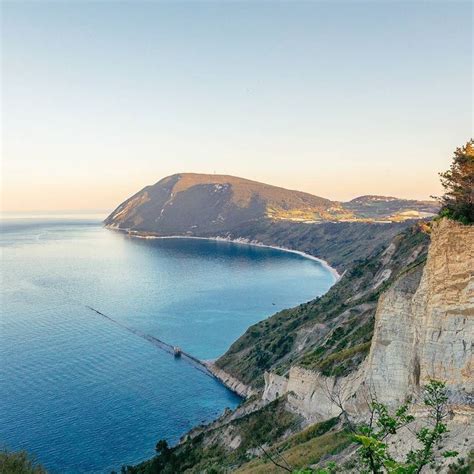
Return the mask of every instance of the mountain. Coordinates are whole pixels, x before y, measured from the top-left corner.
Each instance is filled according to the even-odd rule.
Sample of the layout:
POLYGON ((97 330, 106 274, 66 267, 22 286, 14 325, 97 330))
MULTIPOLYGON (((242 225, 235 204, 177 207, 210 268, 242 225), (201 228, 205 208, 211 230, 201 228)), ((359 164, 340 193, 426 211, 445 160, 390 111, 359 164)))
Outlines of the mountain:
POLYGON ((165 235, 174 234, 200 235, 231 230, 245 223, 257 222, 263 220, 312 223, 327 222, 370 221, 401 221, 430 215, 436 211, 436 204, 432 202, 409 201, 395 198, 380 198, 373 196, 367 196, 345 203, 333 201, 306 193, 286 189, 232 176, 185 173, 166 177, 155 184, 146 187, 125 201, 106 218, 105 225, 114 228, 165 235))
MULTIPOLYGON (((432 202, 412 201, 383 196, 363 196, 346 203, 335 202, 307 194, 227 176, 182 174, 172 176, 144 189, 119 206, 104 222, 108 227, 120 229, 134 235, 183 235, 221 238, 283 247, 304 252, 324 259, 342 275, 325 295, 303 304, 280 312, 252 326, 217 360, 206 365, 217 378, 246 398, 234 411, 228 410, 212 423, 195 427, 173 448, 164 447, 152 460, 124 469, 129 473, 219 472, 268 473, 280 472, 274 462, 288 464, 284 470, 301 469, 334 460, 347 472, 360 472, 354 460, 356 448, 346 420, 350 417, 356 423, 364 423, 370 415, 368 400, 373 396, 392 409, 406 400, 413 400, 410 411, 426 422, 421 389, 432 378, 441 378, 447 385, 449 396, 449 432, 443 442, 443 449, 459 452, 465 460, 472 456, 473 435, 472 382, 472 353, 474 298, 472 282, 474 227, 443 219, 432 221, 411 219, 431 215, 437 208, 432 202)), ((411 426, 399 436, 388 436, 387 443, 399 453, 418 446, 411 426)), ((445 472, 457 472, 448 467, 449 459, 438 458, 445 472)))
POLYGON ((148 186, 124 202, 106 219, 105 224, 113 227, 169 233, 177 233, 211 231, 218 231, 232 228, 244 222, 254 221, 265 217, 314 220, 327 219, 345 212, 340 206, 335 205, 332 201, 298 191, 292 191, 232 176, 210 175, 185 173, 170 176, 161 180, 154 185, 148 186))

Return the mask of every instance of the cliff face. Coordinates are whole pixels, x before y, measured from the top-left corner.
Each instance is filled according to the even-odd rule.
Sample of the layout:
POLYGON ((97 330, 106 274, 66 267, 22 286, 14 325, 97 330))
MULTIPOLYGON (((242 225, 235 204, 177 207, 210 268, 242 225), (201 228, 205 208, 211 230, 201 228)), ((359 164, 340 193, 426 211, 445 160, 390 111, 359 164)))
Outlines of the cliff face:
POLYGON ((401 399, 434 378, 446 381, 449 388, 462 399, 474 388, 473 344, 474 336, 474 227, 461 225, 445 219, 434 225, 428 257, 420 283, 416 286, 416 279, 411 274, 404 277, 386 293, 379 303, 372 346, 367 363, 367 375, 380 397, 386 400, 401 399))
MULTIPOLYGON (((285 459, 296 469, 326 461, 336 453, 338 464, 351 460, 354 452, 351 436, 340 421, 341 405, 355 422, 365 422, 371 395, 393 408, 411 396, 416 403, 410 406, 417 419, 416 425, 407 426, 386 440, 392 452, 401 455, 419 444, 412 432, 427 423, 419 391, 432 377, 446 382, 450 398, 450 415, 446 420, 449 431, 443 442, 443 450, 454 450, 466 459, 474 441, 473 373, 474 307, 474 226, 463 226, 447 219, 433 224, 430 243, 423 226, 406 230, 386 247, 353 267, 327 294, 317 300, 276 315, 252 327, 214 367, 225 380, 228 370, 235 376, 227 381, 250 397, 233 412, 227 412, 214 423, 194 429, 174 451, 180 472, 203 472, 214 467, 248 473, 274 473, 275 465, 267 460, 263 450, 278 453, 279 459, 285 459), (255 382, 268 363, 271 368, 265 372, 263 391, 255 382), (240 382, 253 383, 253 388, 240 382)), ((444 473, 450 461, 439 458, 444 473)), ((144 464, 136 472, 148 472, 144 464)))
POLYGON ((210 372, 220 381, 231 390, 235 393, 244 398, 248 398, 256 393, 250 386, 245 384, 241 381, 224 371, 220 369, 214 364, 210 362, 205 363, 205 364, 210 372))
POLYGON ((380 297, 376 311, 374 332, 368 357, 358 371, 342 378, 326 377, 315 371, 292 367, 287 378, 268 373, 265 378, 266 384, 263 396, 267 401, 288 392, 288 399, 294 410, 311 420, 322 420, 336 415, 339 409, 332 398, 336 395, 345 404, 347 409, 355 414, 363 410, 368 391, 380 401, 390 405, 397 405, 410 396, 418 397, 420 388, 433 378, 445 381, 450 392, 451 401, 458 405, 469 405, 472 401, 474 382, 473 352, 474 328, 474 228, 446 220, 433 224, 431 241, 425 266, 415 266, 399 276, 380 297))
POLYGON ((371 256, 357 261, 329 291, 320 298, 279 313, 250 327, 217 362, 217 366, 247 384, 258 386, 263 383, 262 375, 265 370, 282 375, 287 373, 293 365, 316 370, 325 375, 343 376, 357 369, 369 351, 378 299, 385 289, 394 283, 402 273, 408 271, 420 272, 426 258, 429 236, 418 226, 414 226, 395 237, 389 245, 373 252, 371 256))

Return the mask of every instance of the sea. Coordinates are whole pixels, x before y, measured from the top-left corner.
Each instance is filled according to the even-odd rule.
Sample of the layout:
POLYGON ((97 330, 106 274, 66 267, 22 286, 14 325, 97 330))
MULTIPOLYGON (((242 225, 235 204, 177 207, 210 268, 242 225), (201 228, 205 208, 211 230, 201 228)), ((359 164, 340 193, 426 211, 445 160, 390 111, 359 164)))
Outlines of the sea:
POLYGON ((334 274, 320 262, 289 252, 239 243, 181 238, 141 239, 104 228, 98 217, 35 217, 2 219, 0 242, 1 259, 0 328, 0 449, 26 450, 51 473, 109 473, 127 464, 135 464, 152 456, 158 440, 165 439, 172 445, 193 426, 214 420, 227 408, 235 408, 241 401, 238 396, 191 364, 164 351, 142 335, 150 335, 204 360, 217 359, 251 325, 285 308, 291 307, 325 293, 335 280, 334 274))

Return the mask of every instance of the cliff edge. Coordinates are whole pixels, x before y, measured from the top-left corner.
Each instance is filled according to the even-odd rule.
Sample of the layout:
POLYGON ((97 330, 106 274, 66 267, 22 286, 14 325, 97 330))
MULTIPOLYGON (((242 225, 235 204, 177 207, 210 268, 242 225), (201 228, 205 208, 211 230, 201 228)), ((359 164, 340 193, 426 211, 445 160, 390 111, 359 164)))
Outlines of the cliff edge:
MULTIPOLYGON (((407 426, 386 439, 394 453, 401 455, 419 444, 412 432, 427 420, 422 398, 422 387, 432 378, 445 381, 449 396, 449 416, 446 420, 449 431, 443 441, 443 449, 458 452, 460 461, 470 463, 474 441, 473 353, 474 327, 474 228, 444 218, 429 225, 420 224, 404 231, 387 246, 355 264, 327 294, 316 300, 282 312, 250 328, 217 363, 217 368, 232 373, 232 384, 246 388, 248 399, 234 411, 228 411, 213 423, 199 427, 189 433, 173 451, 174 469, 196 473, 214 469, 256 474, 269 474, 277 471, 268 453, 288 463, 295 469, 324 464, 332 458, 348 472, 358 472, 354 462, 355 448, 343 414, 357 424, 367 422, 370 400, 374 398, 393 409, 411 398, 410 412, 416 415, 417 426, 407 426)), ((158 457, 127 472, 153 473, 153 465, 158 457)), ((449 461, 441 456, 438 460, 443 472, 450 472, 449 461)))
POLYGON ((334 404, 329 394, 337 392, 340 399, 353 414, 363 411, 368 391, 381 402, 394 406, 403 402, 408 398, 419 396, 420 388, 432 379, 442 380, 446 383, 453 404, 471 406, 473 401, 474 377, 473 343, 474 333, 474 227, 460 224, 443 218, 432 225, 431 240, 425 266, 417 265, 406 270, 380 295, 375 314, 375 326, 368 356, 358 370, 342 378, 324 376, 321 372, 293 366, 286 377, 270 373, 266 373, 263 397, 269 401, 288 392, 290 405, 302 415, 314 421, 326 419, 340 412, 340 408, 334 404))

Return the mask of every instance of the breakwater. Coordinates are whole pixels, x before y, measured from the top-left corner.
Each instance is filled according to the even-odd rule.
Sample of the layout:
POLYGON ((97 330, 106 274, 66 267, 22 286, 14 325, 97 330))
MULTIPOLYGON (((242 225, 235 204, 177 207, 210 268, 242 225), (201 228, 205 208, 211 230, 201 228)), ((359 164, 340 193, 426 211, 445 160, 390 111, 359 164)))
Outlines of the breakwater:
MULTIPOLYGON (((211 363, 203 361, 181 349, 179 359, 187 363, 208 376, 217 380, 233 392, 242 397, 248 396, 248 391, 241 388, 243 384, 238 385, 235 380, 224 372, 218 369, 211 363)), ((156 337, 124 324, 110 316, 88 305, 85 305, 86 308, 110 322, 147 341, 162 350, 174 356, 176 355, 175 346, 168 343, 156 337)))

